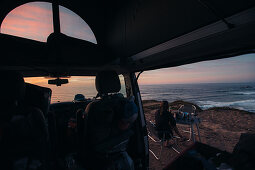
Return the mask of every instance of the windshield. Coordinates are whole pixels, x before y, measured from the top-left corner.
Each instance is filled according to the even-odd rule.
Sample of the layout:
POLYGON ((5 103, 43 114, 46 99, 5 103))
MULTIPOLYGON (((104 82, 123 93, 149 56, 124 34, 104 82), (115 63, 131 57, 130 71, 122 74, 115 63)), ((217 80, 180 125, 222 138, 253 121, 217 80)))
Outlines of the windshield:
MULTIPOLYGON (((82 94, 87 98, 91 98, 96 97, 97 93, 95 85, 95 76, 82 76, 84 77, 78 76, 73 76, 69 78, 68 77, 69 83, 67 84, 63 84, 62 86, 50 85, 48 83, 49 78, 41 77, 39 77, 25 78, 25 82, 49 88, 52 90, 52 94, 51 103, 64 102, 69 101, 73 101, 76 94, 82 94)), ((126 98, 126 94, 124 78, 121 74, 120 76, 121 88, 120 93, 122 93, 126 98)), ((51 78, 49 79, 54 79, 52 78, 51 78)))

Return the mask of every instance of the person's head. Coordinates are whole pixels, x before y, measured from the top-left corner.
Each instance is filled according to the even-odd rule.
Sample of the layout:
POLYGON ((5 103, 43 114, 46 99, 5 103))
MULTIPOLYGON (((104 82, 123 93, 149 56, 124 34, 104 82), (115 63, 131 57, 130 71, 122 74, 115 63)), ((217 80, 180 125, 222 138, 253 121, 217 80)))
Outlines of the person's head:
POLYGON ((168 111, 169 106, 168 101, 161 101, 160 106, 160 112, 161 116, 164 112, 168 111))

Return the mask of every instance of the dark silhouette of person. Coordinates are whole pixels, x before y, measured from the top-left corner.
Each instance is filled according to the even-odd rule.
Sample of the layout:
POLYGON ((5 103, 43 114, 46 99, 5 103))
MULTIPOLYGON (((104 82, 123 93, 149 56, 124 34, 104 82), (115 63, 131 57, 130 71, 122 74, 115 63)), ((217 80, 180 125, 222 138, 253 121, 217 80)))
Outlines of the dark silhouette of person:
POLYGON ((161 140, 162 139, 164 134, 165 136, 163 137, 167 140, 166 145, 168 145, 169 141, 173 136, 173 131, 171 130, 174 130, 178 136, 185 140, 185 139, 181 134, 178 129, 176 125, 176 122, 172 114, 168 111, 169 109, 169 105, 167 101, 163 101, 160 103, 160 107, 155 113, 155 121, 156 129, 158 132, 158 136, 161 140))

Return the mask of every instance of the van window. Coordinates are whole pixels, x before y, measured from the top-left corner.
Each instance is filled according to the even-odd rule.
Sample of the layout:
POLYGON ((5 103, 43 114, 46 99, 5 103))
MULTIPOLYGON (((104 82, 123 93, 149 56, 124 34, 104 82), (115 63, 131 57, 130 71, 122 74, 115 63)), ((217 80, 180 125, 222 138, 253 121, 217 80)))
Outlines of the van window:
MULTIPOLYGON (((10 11, 3 21, 1 25, 1 33, 6 34, 17 36, 43 42, 47 42, 47 38, 53 31, 53 23, 52 4, 47 2, 32 2, 21 5, 10 11)), ((88 24, 79 16, 72 11, 62 6, 59 6, 60 16, 60 29, 62 33, 72 37, 88 41, 97 44, 95 36, 88 24)))
MULTIPOLYGON (((96 97, 97 93, 95 86, 95 76, 73 76, 69 78, 69 83, 67 84, 63 84, 62 86, 50 85, 48 83, 48 78, 43 77, 39 77, 25 78, 25 82, 45 87, 52 89, 52 94, 51 103, 64 102, 69 101, 73 101, 75 95, 78 94, 82 94, 87 98, 92 98, 96 97)), ((120 93, 122 93, 126 98, 126 92, 124 78, 121 74, 120 76, 121 88, 120 93)), ((49 78, 52 79, 54 78, 49 78)))

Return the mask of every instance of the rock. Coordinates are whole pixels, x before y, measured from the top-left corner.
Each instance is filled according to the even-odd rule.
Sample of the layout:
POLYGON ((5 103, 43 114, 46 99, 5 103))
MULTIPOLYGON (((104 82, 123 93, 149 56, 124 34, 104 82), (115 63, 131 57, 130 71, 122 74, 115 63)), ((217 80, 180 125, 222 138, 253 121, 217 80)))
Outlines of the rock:
POLYGON ((234 148, 233 153, 233 165, 236 170, 243 170, 241 169, 250 170, 254 170, 255 168, 255 164, 254 160, 255 156, 255 134, 254 134, 245 133, 241 134, 239 142, 238 142, 234 148))

